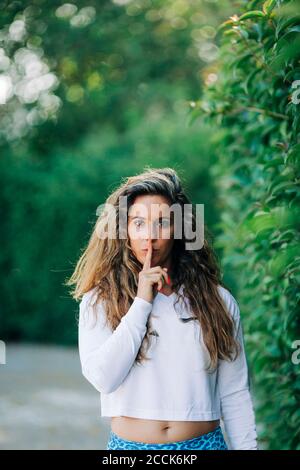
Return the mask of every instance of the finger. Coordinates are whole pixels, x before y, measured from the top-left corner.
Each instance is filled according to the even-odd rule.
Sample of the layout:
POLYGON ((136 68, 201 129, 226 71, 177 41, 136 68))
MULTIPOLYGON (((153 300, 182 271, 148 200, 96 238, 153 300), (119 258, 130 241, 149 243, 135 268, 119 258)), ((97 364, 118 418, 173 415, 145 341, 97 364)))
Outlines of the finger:
MULTIPOLYGON (((169 274, 167 274, 166 281, 168 285, 171 285, 170 277, 169 274)), ((162 268, 167 271, 168 268, 162 268)))
MULTIPOLYGON (((167 276, 166 280, 167 284, 170 284, 170 281, 168 273, 167 276)), ((167 269, 169 268, 165 267, 162 269, 167 272, 169 270, 167 269)))
POLYGON ((162 276, 160 278, 159 284, 160 282, 160 288, 161 290, 166 282, 165 278, 166 277, 162 276))
POLYGON ((147 251, 143 267, 143 269, 149 269, 151 265, 152 253, 152 243, 150 238, 148 241, 148 251, 147 251))
POLYGON ((159 290, 163 287, 164 281, 165 281, 163 276, 159 273, 154 273, 151 275, 150 273, 149 278, 150 279, 152 280, 152 284, 156 284, 156 288, 159 290))
POLYGON ((167 268, 162 268, 159 266, 155 266, 153 267, 148 269, 149 274, 158 274, 164 278, 164 283, 165 281, 168 285, 169 283, 169 277, 165 269, 169 269, 167 268))
POLYGON ((163 288, 164 284, 165 281, 163 277, 160 277, 159 284, 160 288, 159 286, 159 290, 163 288))
POLYGON ((166 284, 170 283, 168 281, 168 274, 163 270, 161 271, 164 282, 168 283, 166 284))

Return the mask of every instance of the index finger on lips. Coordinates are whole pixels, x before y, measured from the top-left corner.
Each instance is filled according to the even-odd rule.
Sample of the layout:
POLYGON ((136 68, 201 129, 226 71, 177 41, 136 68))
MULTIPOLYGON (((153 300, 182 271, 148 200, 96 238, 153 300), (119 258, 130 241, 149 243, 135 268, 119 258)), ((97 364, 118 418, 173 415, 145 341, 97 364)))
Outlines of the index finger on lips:
POLYGON ((148 241, 148 251, 147 251, 143 267, 143 269, 149 269, 151 267, 152 249, 152 244, 150 238, 148 241))

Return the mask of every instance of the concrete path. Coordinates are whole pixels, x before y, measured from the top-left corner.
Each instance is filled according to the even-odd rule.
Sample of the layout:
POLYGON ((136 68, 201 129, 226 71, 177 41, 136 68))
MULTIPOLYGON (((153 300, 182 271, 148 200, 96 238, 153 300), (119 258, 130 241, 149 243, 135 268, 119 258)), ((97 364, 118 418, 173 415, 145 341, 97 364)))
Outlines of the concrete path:
POLYGON ((77 349, 53 346, 22 344, 6 344, 6 364, 0 366, 0 449, 105 449, 110 428, 110 418, 100 418, 100 395, 82 375, 77 349))

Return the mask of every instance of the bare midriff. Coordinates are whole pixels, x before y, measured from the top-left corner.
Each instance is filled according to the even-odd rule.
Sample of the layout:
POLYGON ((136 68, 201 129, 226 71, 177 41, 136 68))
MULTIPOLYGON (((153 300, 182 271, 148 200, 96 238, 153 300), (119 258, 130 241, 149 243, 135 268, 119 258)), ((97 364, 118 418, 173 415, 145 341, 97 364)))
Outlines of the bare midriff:
POLYGON ((143 419, 124 416, 111 417, 111 429, 115 434, 124 439, 137 441, 147 443, 162 443, 180 441, 194 438, 212 431, 218 427, 220 423, 220 420, 206 421, 166 421, 143 419))

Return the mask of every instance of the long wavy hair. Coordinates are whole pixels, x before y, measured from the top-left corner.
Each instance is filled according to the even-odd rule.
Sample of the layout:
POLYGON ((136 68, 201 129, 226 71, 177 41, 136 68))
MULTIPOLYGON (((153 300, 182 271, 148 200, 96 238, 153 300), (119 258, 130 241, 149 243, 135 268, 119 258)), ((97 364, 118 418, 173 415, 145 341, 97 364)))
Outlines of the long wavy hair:
MULTIPOLYGON (((193 234, 195 230, 195 205, 191 203, 182 187, 181 179, 173 168, 153 168, 145 167, 144 172, 135 176, 128 177, 108 197, 105 206, 95 223, 91 236, 78 261, 71 277, 67 280, 66 285, 76 285, 69 293, 75 300, 79 300, 87 292, 94 288, 96 295, 96 304, 102 302, 106 315, 106 321, 113 332, 130 307, 136 295, 138 286, 138 275, 143 267, 133 253, 127 237, 106 237, 109 225, 113 221, 118 234, 121 213, 119 203, 120 197, 127 196, 127 214, 136 197, 142 195, 158 195, 165 196, 171 205, 175 203, 182 205, 180 213, 184 214, 184 204, 191 204, 193 234)), ((208 241, 212 236, 204 224, 204 242, 201 249, 185 250, 185 243, 192 240, 186 240, 184 233, 180 239, 174 239, 172 250, 172 287, 177 296, 174 306, 180 299, 184 301, 188 299, 193 316, 179 319, 183 321, 199 321, 203 340, 210 359, 210 365, 206 370, 212 371, 218 366, 218 359, 230 360, 233 353, 237 356, 240 350, 240 346, 235 337, 235 328, 234 321, 219 292, 218 286, 222 286, 229 290, 222 282, 217 257, 208 241)), ((137 364, 150 359, 145 355, 151 340, 151 335, 160 336, 151 329, 151 315, 148 316, 147 330, 135 360, 137 364)))

